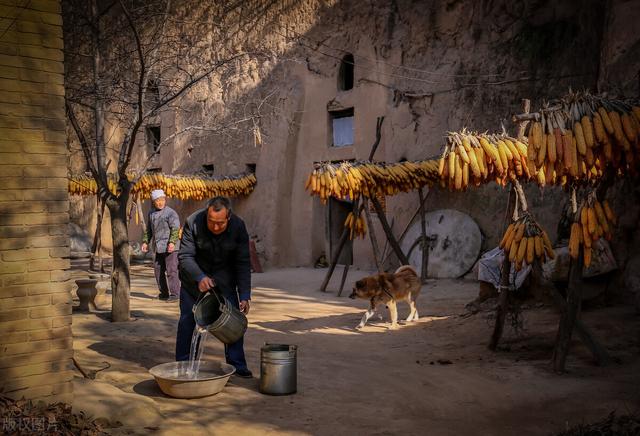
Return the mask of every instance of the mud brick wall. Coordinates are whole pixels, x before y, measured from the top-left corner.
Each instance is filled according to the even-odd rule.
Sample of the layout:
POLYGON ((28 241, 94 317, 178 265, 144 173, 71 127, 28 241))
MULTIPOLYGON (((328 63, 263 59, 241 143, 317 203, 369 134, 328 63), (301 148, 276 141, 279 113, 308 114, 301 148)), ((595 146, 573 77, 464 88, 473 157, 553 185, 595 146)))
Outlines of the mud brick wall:
POLYGON ((58 0, 0 0, 0 339, 0 391, 15 398, 43 399, 47 401, 70 401, 72 393, 71 283, 69 279, 68 197, 67 180, 68 155, 65 130, 63 43, 61 9, 58 0))

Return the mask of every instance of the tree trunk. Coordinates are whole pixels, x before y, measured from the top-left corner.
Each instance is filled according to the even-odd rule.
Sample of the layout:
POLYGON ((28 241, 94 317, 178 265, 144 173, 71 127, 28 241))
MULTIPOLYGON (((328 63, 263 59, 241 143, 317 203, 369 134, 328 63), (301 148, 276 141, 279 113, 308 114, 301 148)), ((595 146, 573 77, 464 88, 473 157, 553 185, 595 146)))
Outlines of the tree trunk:
POLYGON ((120 194, 121 196, 107 202, 111 217, 111 225, 113 245, 113 263, 111 279, 112 299, 112 322, 128 321, 130 318, 130 256, 127 219, 126 208, 128 196, 120 194))

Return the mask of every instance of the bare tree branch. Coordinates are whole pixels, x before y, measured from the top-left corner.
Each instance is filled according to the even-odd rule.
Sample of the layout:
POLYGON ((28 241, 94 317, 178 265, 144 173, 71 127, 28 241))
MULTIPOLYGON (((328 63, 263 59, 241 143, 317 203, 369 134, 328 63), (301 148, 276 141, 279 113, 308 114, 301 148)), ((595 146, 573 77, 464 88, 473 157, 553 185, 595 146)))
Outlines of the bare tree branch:
POLYGON ((127 159, 131 154, 134 145, 136 133, 143 121, 143 103, 146 73, 145 60, 139 33, 127 8, 122 0, 118 0, 134 37, 136 50, 138 55, 138 61, 140 65, 139 77, 137 87, 137 112, 135 121, 131 131, 127 133, 125 142, 123 144, 118 161, 118 171, 121 183, 126 177, 126 167, 129 159, 127 159))

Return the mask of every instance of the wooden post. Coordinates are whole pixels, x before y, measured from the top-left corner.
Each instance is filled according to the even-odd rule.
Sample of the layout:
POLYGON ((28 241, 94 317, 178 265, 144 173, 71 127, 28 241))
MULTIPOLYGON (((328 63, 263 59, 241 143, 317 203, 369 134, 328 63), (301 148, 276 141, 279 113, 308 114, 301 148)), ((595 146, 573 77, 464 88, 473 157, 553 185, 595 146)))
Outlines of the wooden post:
MULTIPOLYGON (((349 237, 350 228, 344 227, 344 228, 337 246, 332 258, 331 263, 326 275, 320 288, 320 292, 326 292, 326 289, 339 259, 341 252, 349 237)), ((353 206, 353 211, 355 216, 357 216, 358 206, 358 200, 355 200, 353 206)))
MULTIPOLYGON (((420 204, 413 214, 411 219, 407 223, 403 231, 398 239, 398 243, 402 243, 403 240, 411 224, 420 211, 421 206, 420 204)), ((386 254, 386 246, 383 252, 382 262, 383 266, 390 255, 390 253, 386 254)), ((430 191, 428 191, 424 199, 423 203, 428 198, 430 191)), ((386 239, 385 244, 389 243, 386 239)), ((393 225, 393 220, 392 222, 391 228, 393 225)))
MULTIPOLYGON (((494 329, 489 346, 490 350, 495 351, 503 333, 506 316, 508 309, 508 302, 509 282, 511 267, 507 253, 504 251, 504 257, 501 269, 501 273, 499 289, 499 298, 494 329)), ((516 205, 517 198, 516 193, 516 183, 512 183, 511 190, 509 196, 509 205, 508 216, 511 221, 516 205)), ((521 141, 524 137, 525 131, 529 118, 517 119, 514 117, 514 122, 518 122, 518 129, 517 136, 521 141)), ((522 100, 524 116, 530 113, 530 100, 524 99, 522 100)))
MULTIPOLYGON (((582 341, 590 350, 598 366, 605 366, 611 363, 612 359, 606 349, 598 342, 590 331, 582 321, 576 316, 575 323, 575 329, 582 341)), ((551 286, 551 293, 555 303, 558 307, 563 315, 567 309, 567 301, 560 295, 555 286, 551 286)))
MULTIPOLYGON (((511 265, 508 254, 504 251, 504 259, 501 267, 500 284, 498 289, 499 293, 498 305, 496 312, 496 318, 493 332, 489 346, 490 350, 495 351, 503 333, 506 316, 508 309, 509 283, 511 265)), ((512 185, 509 196, 509 205, 508 216, 511 220, 517 199, 515 186, 512 185)))
POLYGON ((377 238, 373 227, 373 223, 370 214, 367 202, 365 199, 365 204, 364 211, 367 222, 371 244, 377 269, 379 273, 383 272, 383 268, 380 262, 380 258, 379 247, 377 242, 377 238))
POLYGON ((403 265, 408 265, 409 261, 402 251, 392 232, 386 219, 385 214, 377 198, 373 197, 370 199, 375 209, 384 231, 389 242, 392 248, 396 254, 398 258, 403 265))
POLYGON ((426 222, 425 211, 424 196, 422 188, 419 188, 418 191, 420 208, 421 224, 421 244, 420 244, 422 256, 421 269, 421 282, 426 284, 428 264, 429 254, 430 242, 427 237, 426 232, 426 222))
POLYGON ((346 264, 344 268, 340 286, 338 294, 338 297, 340 297, 342 293, 346 279, 349 269, 350 265, 346 264))
MULTIPOLYGON (((332 260, 324 280, 320 288, 320 292, 326 292, 326 289, 337 264, 340 255, 349 236, 349 229, 345 227, 342 234, 332 260)), ((372 160, 381 140, 381 128, 384 120, 384 116, 377 118, 376 127, 376 139, 369 154, 369 161, 373 161, 372 160)), ((358 204, 359 200, 355 199, 354 202, 354 215, 357 219, 358 204)))
POLYGON ((580 246, 577 260, 572 259, 570 263, 569 280, 567 291, 566 308, 561 317, 552 360, 553 370, 558 373, 564 372, 565 368, 566 358, 568 354, 572 334, 581 306, 581 288, 580 283, 582 279, 582 267, 584 260, 583 248, 580 246))

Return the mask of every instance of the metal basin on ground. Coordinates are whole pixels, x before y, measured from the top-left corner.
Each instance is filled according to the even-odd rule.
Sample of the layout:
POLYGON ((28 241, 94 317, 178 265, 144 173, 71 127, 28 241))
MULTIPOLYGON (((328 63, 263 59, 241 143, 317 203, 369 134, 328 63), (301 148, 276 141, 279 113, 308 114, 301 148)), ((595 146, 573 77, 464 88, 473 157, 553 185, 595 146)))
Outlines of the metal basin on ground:
POLYGON ((153 375, 163 393, 174 398, 199 398, 214 395, 218 393, 223 389, 231 375, 235 372, 235 368, 231 365, 220 361, 202 361, 197 379, 189 379, 187 375, 187 370, 189 362, 184 361, 182 362, 171 362, 158 365, 149 370, 150 374, 153 375))

